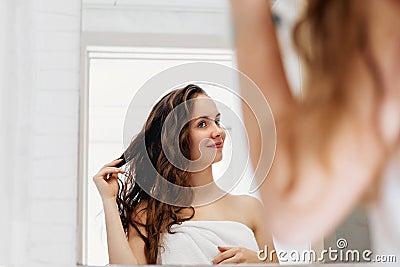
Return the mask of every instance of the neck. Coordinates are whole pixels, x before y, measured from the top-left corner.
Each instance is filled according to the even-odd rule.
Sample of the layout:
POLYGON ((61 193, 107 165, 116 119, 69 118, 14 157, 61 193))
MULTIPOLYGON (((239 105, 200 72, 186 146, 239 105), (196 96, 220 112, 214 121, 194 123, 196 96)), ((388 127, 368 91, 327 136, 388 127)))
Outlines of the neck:
POLYGON ((190 182, 193 187, 197 187, 206 185, 214 182, 212 170, 212 166, 210 164, 210 166, 203 170, 198 172, 195 172, 191 173, 190 178, 190 182))
POLYGON ((212 167, 210 165, 209 167, 199 172, 191 173, 190 182, 193 188, 194 192, 194 197, 192 205, 194 207, 198 207, 212 203, 228 193, 224 191, 214 182, 212 171, 212 167))

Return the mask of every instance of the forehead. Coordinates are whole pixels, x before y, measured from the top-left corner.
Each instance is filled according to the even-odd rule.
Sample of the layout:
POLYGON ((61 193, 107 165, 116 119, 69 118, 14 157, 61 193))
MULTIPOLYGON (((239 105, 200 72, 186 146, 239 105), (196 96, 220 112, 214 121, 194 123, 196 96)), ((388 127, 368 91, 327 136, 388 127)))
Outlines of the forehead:
POLYGON ((216 116, 219 112, 215 103, 210 97, 204 95, 200 95, 193 99, 193 109, 192 118, 200 117, 203 116, 212 117, 212 118, 216 116))

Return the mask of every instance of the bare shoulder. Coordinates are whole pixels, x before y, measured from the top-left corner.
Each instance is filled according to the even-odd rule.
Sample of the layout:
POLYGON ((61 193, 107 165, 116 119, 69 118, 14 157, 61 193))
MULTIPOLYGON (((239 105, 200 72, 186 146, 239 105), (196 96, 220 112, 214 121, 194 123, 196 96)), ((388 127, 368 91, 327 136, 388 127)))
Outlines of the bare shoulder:
POLYGON ((245 222, 246 225, 250 227, 253 231, 257 229, 260 222, 263 211, 263 207, 262 202, 255 197, 248 195, 228 195, 227 200, 230 206, 235 208, 232 209, 235 210, 237 216, 239 221, 245 222))
POLYGON ((250 195, 229 195, 233 204, 238 207, 245 209, 243 210, 248 210, 251 212, 257 211, 263 208, 263 205, 261 201, 255 197, 250 195))

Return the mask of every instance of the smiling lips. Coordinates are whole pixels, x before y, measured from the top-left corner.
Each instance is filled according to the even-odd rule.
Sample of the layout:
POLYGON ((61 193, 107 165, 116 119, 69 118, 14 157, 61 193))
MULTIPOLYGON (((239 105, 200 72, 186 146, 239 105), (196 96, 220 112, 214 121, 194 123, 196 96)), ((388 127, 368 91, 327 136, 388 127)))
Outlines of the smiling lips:
POLYGON ((217 142, 212 145, 206 147, 215 148, 222 148, 223 146, 223 142, 217 142))

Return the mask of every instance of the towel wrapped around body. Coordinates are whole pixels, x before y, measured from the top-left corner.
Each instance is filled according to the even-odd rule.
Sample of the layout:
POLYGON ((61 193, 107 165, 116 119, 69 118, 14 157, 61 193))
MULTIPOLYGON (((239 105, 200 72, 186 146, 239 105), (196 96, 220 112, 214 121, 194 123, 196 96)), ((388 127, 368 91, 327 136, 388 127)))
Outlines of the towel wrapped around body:
POLYGON ((157 261, 158 264, 169 264, 173 265, 192 264, 212 264, 211 260, 220 253, 217 246, 242 247, 255 251, 259 249, 253 232, 249 227, 241 223, 233 221, 185 221, 179 225, 173 225, 171 229, 174 234, 167 233, 162 236, 161 248, 159 250, 159 255, 157 261))

